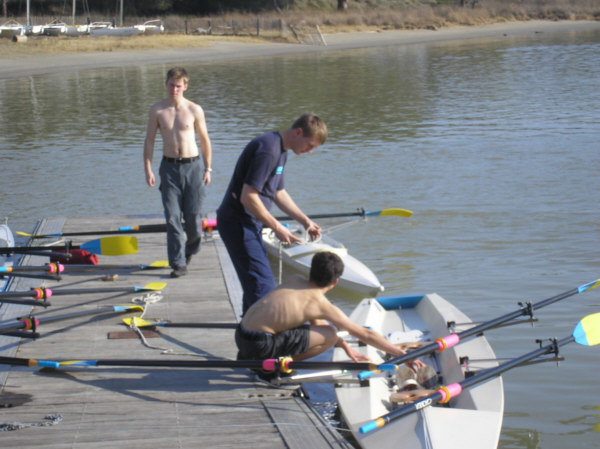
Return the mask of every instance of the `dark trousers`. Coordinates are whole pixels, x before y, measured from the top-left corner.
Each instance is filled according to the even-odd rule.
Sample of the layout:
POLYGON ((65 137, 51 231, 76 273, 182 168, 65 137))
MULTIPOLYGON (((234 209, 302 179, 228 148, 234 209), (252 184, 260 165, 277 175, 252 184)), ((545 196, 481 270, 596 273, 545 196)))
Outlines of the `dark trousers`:
POLYGON ((159 170, 161 181, 160 188, 167 227, 167 250, 170 267, 186 267, 186 257, 196 254, 200 250, 202 227, 202 220, 201 207, 206 194, 206 189, 203 183, 203 169, 200 160, 185 164, 175 164, 162 160, 159 170))
POLYGON ((243 314, 247 311, 249 307, 276 287, 275 280, 269 263, 268 258, 261 234, 261 230, 254 223, 242 222, 237 219, 232 219, 217 213, 217 227, 220 236, 226 247, 240 281, 243 291, 243 314))

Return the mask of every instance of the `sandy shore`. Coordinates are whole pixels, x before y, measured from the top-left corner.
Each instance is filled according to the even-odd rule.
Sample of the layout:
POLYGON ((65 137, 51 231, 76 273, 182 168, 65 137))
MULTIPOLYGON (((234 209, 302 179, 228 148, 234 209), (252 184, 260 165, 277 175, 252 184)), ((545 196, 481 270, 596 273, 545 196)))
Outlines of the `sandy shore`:
POLYGON ((0 79, 6 79, 110 67, 167 63, 169 64, 240 59, 315 52, 324 52, 371 47, 415 44, 439 41, 449 41, 471 39, 503 38, 530 34, 593 30, 600 30, 600 21, 564 21, 558 22, 538 21, 491 24, 482 26, 453 27, 436 30, 421 30, 343 33, 324 35, 326 46, 294 44, 290 43, 251 43, 210 41, 207 46, 186 49, 103 52, 33 56, 24 56, 16 54, 12 57, 0 58, 0 79))

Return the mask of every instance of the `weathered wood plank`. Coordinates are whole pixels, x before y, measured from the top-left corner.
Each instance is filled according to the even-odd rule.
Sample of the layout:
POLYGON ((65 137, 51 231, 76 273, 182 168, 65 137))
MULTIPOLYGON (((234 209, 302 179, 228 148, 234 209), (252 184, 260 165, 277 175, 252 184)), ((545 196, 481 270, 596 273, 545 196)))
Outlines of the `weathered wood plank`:
MULTIPOLYGON (((26 427, 2 434, 2 447, 89 448, 98 449, 124 447, 139 449, 150 447, 175 448, 213 447, 218 448, 257 447, 277 449, 291 447, 340 447, 289 391, 270 389, 254 383, 249 370, 122 367, 72 367, 60 370, 0 366, 0 379, 4 395, 11 393, 24 400, 4 410, 0 418, 0 424, 17 423, 28 425, 45 423, 44 416, 61 414, 62 420, 54 425, 26 427), (309 437, 305 445, 300 444, 302 437, 309 437)), ((170 268, 148 271, 109 270, 72 274, 65 272, 61 281, 45 283, 56 290, 71 288, 97 288, 142 285, 152 282, 166 282, 167 286, 159 293, 99 293, 51 297, 52 306, 45 310, 35 308, 34 313, 39 319, 117 305, 130 305, 146 299, 145 319, 166 319, 175 322, 236 322, 241 310, 241 289, 222 243, 208 235, 198 255, 193 258, 187 276, 176 279, 169 278, 170 268), (101 280, 107 275, 119 275, 111 282, 101 280)), ((200 357, 234 359, 237 353, 231 329, 156 328, 159 338, 147 339, 148 347, 138 338, 110 339, 109 334, 127 331, 123 318, 142 315, 138 313, 104 314, 42 324, 38 330, 42 336, 36 340, 23 340, 13 337, 0 336, 0 354, 27 358, 60 360, 120 358, 125 359, 196 359, 200 357)), ((96 217, 53 218, 40 221, 35 233, 113 229, 126 225, 160 223, 161 216, 96 217)), ((139 254, 115 257, 99 256, 99 264, 146 264, 167 258, 165 234, 137 234, 139 254)), ((2 321, 31 312, 29 307, 3 308, 2 321)), ((21 279, 12 289, 27 289, 40 281, 21 279)), ((46 260, 28 257, 25 263, 42 265, 46 260)), ((72 238, 75 244, 95 237, 72 238)))

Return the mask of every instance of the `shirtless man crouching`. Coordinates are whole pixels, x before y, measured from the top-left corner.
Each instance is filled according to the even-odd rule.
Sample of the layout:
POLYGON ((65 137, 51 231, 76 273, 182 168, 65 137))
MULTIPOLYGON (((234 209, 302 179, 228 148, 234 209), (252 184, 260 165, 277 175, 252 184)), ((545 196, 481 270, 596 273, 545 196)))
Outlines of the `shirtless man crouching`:
MULTIPOLYGON (((335 345, 342 348, 353 361, 369 361, 368 357, 354 350, 341 338, 337 336, 337 329, 343 329, 364 343, 375 347, 395 357, 403 355, 405 351, 392 344, 376 332, 352 322, 342 310, 330 303, 324 294, 336 286, 343 271, 343 261, 333 252, 319 252, 313 256, 310 273, 308 281, 298 276, 282 284, 249 308, 236 330, 235 339, 239 350, 238 360, 259 360, 289 356, 298 361, 313 357, 335 345)), ((264 381, 274 377, 273 373, 258 373, 264 381)), ((408 364, 417 367, 423 366, 422 362, 415 361, 408 364)))

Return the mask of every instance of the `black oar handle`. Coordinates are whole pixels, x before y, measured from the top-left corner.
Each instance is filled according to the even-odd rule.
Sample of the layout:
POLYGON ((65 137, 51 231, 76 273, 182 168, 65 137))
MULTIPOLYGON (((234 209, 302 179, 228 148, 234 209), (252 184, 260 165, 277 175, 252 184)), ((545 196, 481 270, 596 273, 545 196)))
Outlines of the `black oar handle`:
MULTIPOLYGON (((33 252, 37 253, 41 251, 48 250, 62 250, 79 249, 81 245, 64 244, 66 245, 56 245, 51 247, 45 246, 35 246, 13 247, 0 247, 0 254, 4 254, 19 253, 27 254, 33 252)), ((62 256, 65 255, 61 253, 56 253, 62 256)), ((40 253, 36 255, 41 255, 40 253)))
MULTIPOLYGON (((365 215, 365 210, 361 208, 356 211, 357 212, 341 213, 319 214, 309 215, 309 218, 314 219, 340 218, 347 217, 359 216, 364 217, 365 215)), ((274 217, 278 220, 282 221, 293 220, 293 218, 286 216, 280 216, 278 217, 274 217)))

